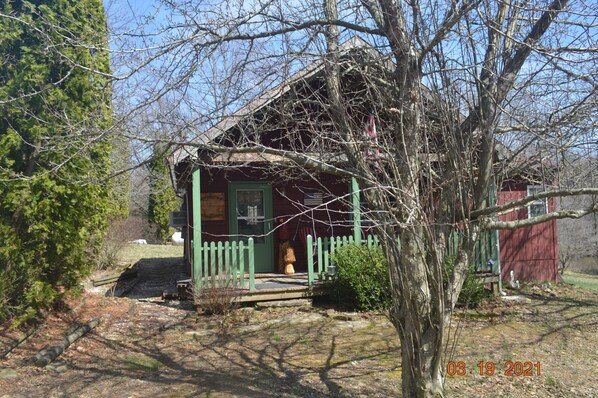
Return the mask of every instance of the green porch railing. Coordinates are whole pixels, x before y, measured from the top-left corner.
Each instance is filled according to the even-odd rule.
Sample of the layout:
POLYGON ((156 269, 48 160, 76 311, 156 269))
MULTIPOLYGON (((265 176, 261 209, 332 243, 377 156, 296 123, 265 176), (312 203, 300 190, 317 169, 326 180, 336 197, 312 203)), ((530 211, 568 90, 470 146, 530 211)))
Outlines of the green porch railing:
MULTIPOLYGON (((247 242, 204 242, 200 249, 201 267, 198 267, 198 275, 192 275, 197 291, 212 287, 228 287, 244 289, 255 292, 255 255, 253 238, 249 238, 247 242)), ((313 286, 316 276, 321 280, 325 279, 328 274, 333 252, 344 246, 355 243, 354 236, 319 237, 314 241, 313 236, 307 235, 307 250, 308 285, 313 286)), ((488 271, 487 264, 491 258, 494 262, 491 271, 495 274, 499 268, 499 258, 496 231, 488 231, 481 234, 476 246, 473 264, 476 272, 483 271, 488 271)), ((460 237, 459 233, 454 233, 449 236, 447 248, 447 254, 454 255, 458 249, 460 237)), ((361 242, 371 248, 380 245, 378 236, 369 235, 361 242)), ((194 258, 192 252, 190 258, 194 258)))
POLYGON ((197 267, 198 275, 193 275, 193 278, 197 292, 207 288, 220 288, 225 287, 255 290, 255 265, 254 242, 253 238, 249 238, 246 244, 242 241, 209 242, 204 242, 200 249, 201 266, 197 267))
MULTIPOLYGON (((354 236, 330 237, 318 237, 315 241, 311 235, 307 235, 307 242, 308 284, 312 287, 316 274, 320 280, 324 279, 328 273, 331 263, 332 253, 341 247, 354 243, 354 236), (317 271, 315 268, 317 264, 317 271)), ((496 274, 500 268, 499 261, 499 257, 496 231, 485 231, 481 233, 476 245, 473 263, 475 272, 490 271, 496 274), (488 260, 493 260, 492 268, 488 270, 488 260)), ((457 232, 450 234, 447 249, 447 255, 455 255, 459 246, 460 235, 457 232)), ((368 235, 362 243, 367 245, 367 247, 375 247, 379 246, 380 242, 379 238, 375 235, 368 235)), ((397 242, 400 246, 400 241, 398 238, 397 242)))
MULTIPOLYGON (((500 269, 500 261, 498 241, 498 231, 482 231, 475 245, 473 263, 474 272, 487 272, 498 273, 500 269), (489 260, 493 260, 491 265, 489 268, 489 260)), ((447 246, 447 255, 456 256, 462 235, 457 231, 455 231, 449 235, 447 246)))
MULTIPOLYGON (((318 279, 323 280, 328 273, 331 263, 332 253, 341 247, 351 244, 356 243, 353 236, 319 237, 315 241, 311 235, 307 235, 307 251, 308 285, 313 286, 316 273, 315 266, 317 263, 317 273, 318 279)), ((379 238, 374 235, 368 235, 364 241, 359 244, 365 244, 369 247, 375 247, 379 245, 379 238)))

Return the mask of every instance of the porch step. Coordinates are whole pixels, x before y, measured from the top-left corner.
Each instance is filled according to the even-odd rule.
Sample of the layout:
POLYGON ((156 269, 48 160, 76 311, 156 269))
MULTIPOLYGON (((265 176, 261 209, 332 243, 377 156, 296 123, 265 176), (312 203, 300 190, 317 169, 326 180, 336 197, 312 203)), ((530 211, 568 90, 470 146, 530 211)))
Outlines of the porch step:
POLYGON ((256 302, 280 300, 286 300, 304 298, 308 298, 316 296, 322 296, 327 294, 326 290, 321 286, 317 285, 310 289, 310 288, 306 286, 286 288, 286 289, 262 289, 251 292, 247 291, 239 298, 239 302, 256 302))
MULTIPOLYGON (((279 288, 269 289, 263 289, 252 291, 245 289, 241 290, 239 295, 234 300, 239 303, 253 303, 269 301, 277 301, 299 299, 309 299, 316 296, 325 296, 327 293, 323 286, 316 285, 312 288, 305 286, 288 287, 283 289, 279 288)), ((195 300, 195 304, 201 306, 205 300, 200 298, 195 300)))
POLYGON ((288 300, 284 300, 264 301, 255 303, 255 308, 259 310, 264 309, 272 308, 289 307, 308 307, 312 306, 312 299, 292 299, 288 300))

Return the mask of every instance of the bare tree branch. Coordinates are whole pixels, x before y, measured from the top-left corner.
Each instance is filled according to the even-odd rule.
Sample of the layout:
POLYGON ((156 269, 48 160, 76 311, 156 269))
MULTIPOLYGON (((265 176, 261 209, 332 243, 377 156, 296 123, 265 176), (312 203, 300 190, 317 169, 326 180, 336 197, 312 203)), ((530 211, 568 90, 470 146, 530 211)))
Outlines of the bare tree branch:
POLYGON ((595 204, 585 209, 579 210, 565 210, 552 212, 539 216, 522 220, 508 221, 492 221, 485 224, 484 227, 488 229, 511 230, 528 227, 553 220, 566 218, 577 219, 590 214, 598 212, 598 203, 595 204))

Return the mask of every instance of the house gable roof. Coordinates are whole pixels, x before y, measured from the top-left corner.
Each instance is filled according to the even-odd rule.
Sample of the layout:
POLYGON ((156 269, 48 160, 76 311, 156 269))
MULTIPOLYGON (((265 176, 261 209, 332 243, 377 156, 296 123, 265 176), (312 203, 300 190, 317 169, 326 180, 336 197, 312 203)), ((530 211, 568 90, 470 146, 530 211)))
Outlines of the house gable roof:
MULTIPOLYGON (((267 106, 291 90, 297 83, 310 80, 323 72, 325 65, 324 58, 319 58, 314 62, 298 71, 273 88, 265 91, 232 114, 226 117, 191 141, 192 145, 184 146, 174 152, 172 158, 175 165, 189 158, 193 159, 197 157, 198 150, 197 145, 206 144, 214 140, 239 125, 239 123, 267 106)), ((361 49, 377 57, 381 57, 381 54, 368 43, 358 36, 354 36, 340 45, 341 51, 346 52, 353 49, 361 49)))

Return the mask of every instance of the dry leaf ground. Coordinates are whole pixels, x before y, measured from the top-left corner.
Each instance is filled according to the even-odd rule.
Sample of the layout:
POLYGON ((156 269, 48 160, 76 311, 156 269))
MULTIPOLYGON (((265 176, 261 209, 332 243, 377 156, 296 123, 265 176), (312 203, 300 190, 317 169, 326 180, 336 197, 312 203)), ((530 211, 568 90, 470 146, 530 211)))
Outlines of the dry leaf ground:
MULTIPOLYGON (((203 316, 176 302, 107 297, 87 294, 82 298, 68 302, 62 312, 53 312, 36 335, 0 362, 0 397, 253 397, 301 397, 346 396, 381 397, 400 396, 400 348, 395 331, 382 314, 346 314, 323 308, 298 309, 294 308, 257 310, 242 309, 226 316, 203 316), (63 331, 74 324, 87 321, 98 316, 102 316, 102 323, 92 332, 76 342, 51 366, 41 369, 29 365, 27 360, 44 346, 61 341, 63 331), (84 298, 84 302, 74 313, 66 308, 75 308, 84 298)), ((452 330, 460 335, 452 361, 465 363, 467 375, 447 377, 447 397, 598 397, 598 379, 595 375, 598 365, 598 293, 561 285, 550 294, 540 289, 529 291, 531 302, 524 304, 507 303, 497 297, 476 311, 457 315, 452 330), (540 376, 505 376, 504 361, 541 363, 540 376), (491 376, 479 374, 479 361, 496 363, 496 372, 491 376)), ((22 332, 3 329, 0 342, 4 348, 22 332)))

